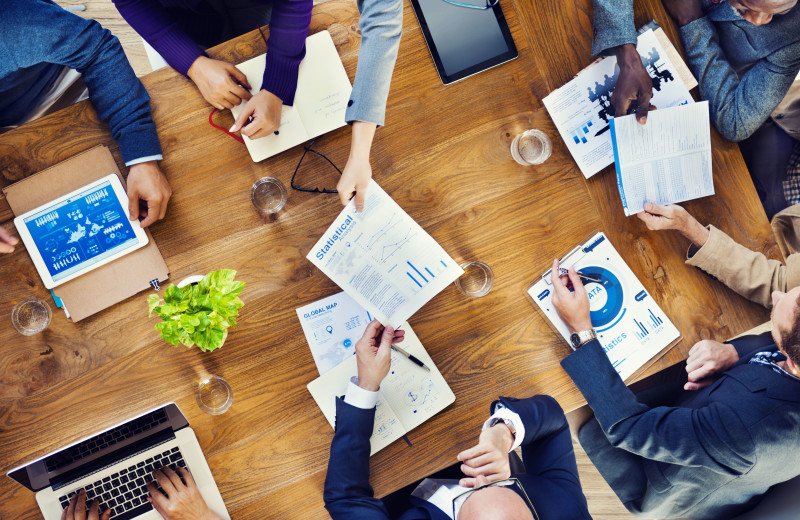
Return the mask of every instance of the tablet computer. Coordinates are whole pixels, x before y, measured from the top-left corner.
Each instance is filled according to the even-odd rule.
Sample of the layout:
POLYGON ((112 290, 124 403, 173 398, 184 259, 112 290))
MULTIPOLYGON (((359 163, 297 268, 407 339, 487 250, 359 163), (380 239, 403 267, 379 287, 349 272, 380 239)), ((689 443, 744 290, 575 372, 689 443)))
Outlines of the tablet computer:
MULTIPOLYGON (((477 9, 455 5, 444 0, 410 0, 437 70, 443 84, 449 84, 511 60, 517 57, 518 53, 499 3, 488 9, 477 9)), ((453 0, 461 3, 485 6, 485 0, 453 0)))
POLYGON ((137 220, 132 222, 128 218, 128 198, 117 174, 111 174, 92 183, 15 218, 14 223, 46 288, 51 289, 146 245, 149 239, 137 220))

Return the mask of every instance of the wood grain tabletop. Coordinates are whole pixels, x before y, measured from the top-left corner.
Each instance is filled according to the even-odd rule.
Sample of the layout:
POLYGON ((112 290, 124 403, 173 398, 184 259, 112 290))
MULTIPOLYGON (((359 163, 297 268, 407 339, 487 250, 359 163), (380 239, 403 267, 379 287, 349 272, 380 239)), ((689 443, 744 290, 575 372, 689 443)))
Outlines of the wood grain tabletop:
MULTIPOLYGON (((540 100, 591 62, 591 0, 504 0, 501 4, 520 54, 516 60, 449 86, 441 85, 410 4, 405 4, 404 31, 388 104, 386 125, 378 130, 372 152, 373 178, 458 261, 479 260, 489 264, 495 274, 495 287, 485 298, 469 299, 450 286, 408 320, 456 395, 457 402, 408 435, 414 447, 398 441, 371 458, 372 484, 380 496, 455 462, 456 454, 474 443, 491 401, 499 395, 524 397, 539 393, 552 394, 567 411, 586 403, 558 363, 570 350, 523 294, 526 287, 557 257, 594 231, 603 231, 683 335, 681 341, 645 373, 649 374, 683 359, 696 340, 728 338, 767 320, 769 314, 683 262, 688 243, 674 232, 649 232, 636 217, 624 218, 612 166, 588 180, 581 175, 540 100), (553 156, 541 166, 523 167, 513 161, 508 150, 514 136, 531 127, 546 131, 554 142, 553 156)), ((208 124, 210 108, 188 80, 168 68, 144 76, 165 156, 161 165, 174 191, 166 218, 150 227, 175 281, 221 268, 235 269, 246 284, 242 313, 223 348, 209 354, 163 342, 147 314, 146 292, 75 324, 56 308, 49 329, 34 337, 19 336, 10 325, 13 304, 29 296, 51 300, 23 246, 0 258, 0 469, 5 471, 170 400, 179 404, 196 433, 233 519, 325 519, 322 494, 332 430, 305 387, 318 374, 294 309, 340 290, 304 257, 341 209, 337 196, 290 191, 287 206, 275 217, 263 219, 253 211, 248 193, 254 180, 269 174, 288 184, 303 148, 296 147, 260 163, 253 163, 244 146, 208 124), (234 389, 234 405, 222 416, 205 415, 196 405, 193 392, 203 374, 221 374, 234 389)), ((7 185, 98 144, 107 144, 121 167, 120 151, 88 102, 83 102, 0 136, 0 184, 7 185)), ((748 247, 780 257, 737 146, 712 131, 715 196, 684 204, 701 222, 714 224, 748 247)), ((352 82, 355 75, 360 36, 355 1, 331 0, 315 6, 310 32, 329 30, 352 82)), ((0 480, 0 518, 41 518, 32 493, 5 477, 0 480)), ((261 36, 253 32, 210 50, 209 55, 238 63, 266 51, 261 36)), ((304 186, 335 187, 338 174, 319 158, 309 158, 297 178, 304 186)), ((342 169, 349 153, 350 128, 345 127, 322 137, 316 146, 342 169)), ((678 36, 658 0, 637 1, 636 24, 656 19, 680 49, 678 36)), ((12 229, 13 214, 4 199, 0 201, 0 222, 12 229)), ((216 116, 219 125, 229 127, 233 118, 226 111, 216 116)))

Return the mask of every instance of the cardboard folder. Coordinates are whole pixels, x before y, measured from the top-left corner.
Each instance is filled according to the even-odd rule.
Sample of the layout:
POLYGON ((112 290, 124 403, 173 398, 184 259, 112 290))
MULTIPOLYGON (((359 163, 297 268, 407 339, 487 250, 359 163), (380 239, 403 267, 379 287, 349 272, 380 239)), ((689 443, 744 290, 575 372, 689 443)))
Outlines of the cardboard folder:
MULTIPOLYGON (((53 292, 61 299, 71 318, 75 322, 109 307, 150 287, 152 281, 162 282, 168 278, 169 272, 158 248, 149 231, 145 230, 149 240, 147 245, 105 265, 54 288, 53 292)), ((3 192, 15 216, 22 214, 112 173, 118 175, 125 187, 125 182, 113 157, 106 146, 97 146, 4 188, 3 192)))

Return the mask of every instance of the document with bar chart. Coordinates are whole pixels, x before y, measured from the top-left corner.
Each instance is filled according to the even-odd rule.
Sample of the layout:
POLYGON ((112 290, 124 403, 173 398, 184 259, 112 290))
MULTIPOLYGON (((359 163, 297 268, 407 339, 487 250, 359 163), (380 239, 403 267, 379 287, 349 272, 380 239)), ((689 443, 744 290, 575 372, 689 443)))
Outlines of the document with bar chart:
POLYGON ((371 181, 368 187, 363 211, 359 214, 355 209, 354 200, 350 201, 308 254, 307 258, 382 324, 397 327, 404 322, 426 303, 463 273, 462 269, 432 237, 420 226, 375 182, 371 181))
MULTIPOLYGON (((579 73, 576 77, 544 98, 543 102, 573 158, 587 179, 614 162, 609 126, 614 117, 615 109, 611 103, 612 96, 620 70, 613 55, 598 60, 579 73)), ((652 104, 660 109, 694 102, 679 72, 681 68, 674 65, 653 31, 647 30, 638 36, 637 47, 644 66, 651 78, 653 86, 652 104)))
MULTIPOLYGON (((598 339, 613 366, 624 381, 650 365, 680 339, 680 333, 622 258, 603 232, 599 232, 561 258, 561 267, 568 268, 573 266, 582 273, 599 281, 586 281, 585 286, 590 301, 590 318, 598 339)), ((549 269, 527 288, 527 294, 569 345, 570 332, 560 319, 552 303, 552 283, 549 269)))

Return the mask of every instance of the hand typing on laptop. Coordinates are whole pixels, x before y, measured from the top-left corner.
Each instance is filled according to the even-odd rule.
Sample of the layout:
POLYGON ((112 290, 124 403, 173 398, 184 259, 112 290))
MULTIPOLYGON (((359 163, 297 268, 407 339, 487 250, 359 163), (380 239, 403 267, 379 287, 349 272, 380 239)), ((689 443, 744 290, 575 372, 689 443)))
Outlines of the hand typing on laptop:
POLYGON ((152 481, 146 484, 150 495, 147 499, 165 520, 223 520, 208 507, 200 492, 198 487, 189 471, 183 467, 177 467, 178 474, 169 467, 163 467, 154 471, 153 475, 164 493, 160 492, 152 481))
POLYGON ((82 490, 78 493, 74 494, 70 500, 69 505, 62 512, 61 520, 108 520, 112 510, 106 509, 100 516, 99 509, 99 502, 94 499, 90 505, 87 518, 86 497, 86 492, 82 490))
MULTIPOLYGON (((203 498, 190 472, 185 467, 177 466, 177 472, 168 466, 154 470, 152 475, 155 480, 147 482, 148 501, 165 520, 223 520, 210 509, 203 498)), ((93 500, 87 509, 87 498, 86 491, 82 489, 77 493, 73 494, 68 505, 62 512, 61 520, 109 520, 113 508, 103 507, 102 515, 100 511, 101 505, 97 499, 93 500)))

